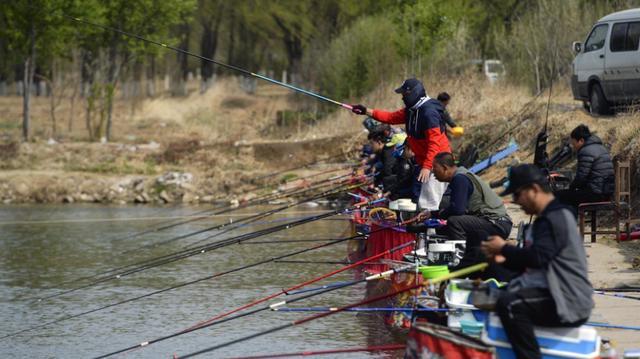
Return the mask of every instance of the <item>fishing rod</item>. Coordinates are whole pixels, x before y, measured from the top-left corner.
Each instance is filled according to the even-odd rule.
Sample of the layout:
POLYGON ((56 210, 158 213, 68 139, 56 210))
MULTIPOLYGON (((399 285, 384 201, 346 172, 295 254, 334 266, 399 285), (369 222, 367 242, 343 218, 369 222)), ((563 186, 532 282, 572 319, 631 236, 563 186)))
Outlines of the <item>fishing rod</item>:
MULTIPOLYGON (((272 310, 280 306, 296 302, 335 290, 352 286, 370 281, 378 280, 399 272, 406 270, 408 268, 414 268, 413 263, 403 268, 393 269, 361 279, 348 282, 344 282, 341 286, 334 286, 315 293, 308 294, 269 305, 266 305, 248 312, 243 313, 230 316, 228 315, 239 312, 235 310, 229 312, 224 315, 220 315, 181 331, 151 340, 150 340, 97 357, 96 359, 103 358, 141 348, 172 338, 209 327, 252 315, 263 311, 272 310)), ((254 304, 259 304, 274 298, 288 290, 284 289, 281 292, 254 302, 254 304)), ((317 281, 322 279, 329 275, 333 275, 339 272, 335 271, 326 275, 312 279, 317 281)), ((352 265, 347 268, 343 268, 339 271, 355 268, 352 265)), ((298 285, 290 288, 298 288, 302 285, 311 281, 298 285)), ((244 308, 249 308, 249 306, 244 306, 244 308)))
MULTIPOLYGON (((88 279, 99 278, 87 284, 82 285, 48 296, 36 299, 41 301, 90 287, 100 283, 115 279, 119 279, 123 276, 138 272, 139 267, 149 266, 153 267, 171 262, 197 254, 200 251, 204 252, 210 249, 207 244, 188 249, 153 258, 114 268, 89 276, 66 282, 68 284, 82 282, 88 279), (170 260, 176 256, 181 257, 174 260, 170 260), (105 275, 106 277, 98 278, 105 275)), ((168 239, 172 241, 190 237, 208 231, 219 229, 229 225, 229 223, 218 225, 194 232, 168 239)), ((331 194, 340 192, 341 188, 324 192, 313 197, 307 199, 308 202, 331 194)), ((211 245, 221 244, 224 240, 208 244, 211 245)), ((228 239, 232 240, 241 238, 243 236, 239 236, 228 239)), ((286 225, 282 225, 278 228, 285 229, 286 225)), ((243 235, 244 236, 251 235, 251 233, 243 235)), ((139 251, 145 248, 138 248, 139 251)))
MULTIPOLYGON (((352 207, 342 210, 335 210, 319 215, 308 217, 304 219, 293 222, 271 227, 258 231, 249 233, 202 245, 189 249, 184 250, 121 267, 122 271, 100 278, 89 283, 40 298, 38 301, 49 299, 94 286, 103 283, 146 270, 187 258, 244 241, 245 240, 252 239, 282 230, 291 228, 317 220, 338 214, 344 211, 349 211, 352 207)), ((189 234, 180 236, 175 238, 184 238, 205 232, 210 229, 203 229, 189 234)), ((316 198, 320 198, 332 193, 339 193, 343 189, 339 189, 321 194, 316 198)))
MULTIPOLYGON (((191 216, 201 215, 212 211, 222 209, 220 211, 212 213, 208 216, 201 216, 192 218, 175 223, 162 226, 158 228, 153 228, 124 237, 125 238, 116 239, 116 241, 121 241, 133 239, 144 235, 161 231, 197 221, 213 216, 231 212, 246 208, 251 206, 265 203, 272 200, 296 195, 297 188, 293 188, 293 193, 289 193, 289 191, 279 191, 275 193, 268 193, 250 200, 236 207, 232 207, 231 205, 224 205, 201 211, 195 212, 191 216)), ((314 184, 325 182, 330 179, 323 179, 314 184)), ((317 176, 315 174, 306 177, 310 178, 317 176)), ((257 189, 250 189, 247 191, 253 191, 257 189)), ((321 174, 326 174, 326 172, 321 174)))
MULTIPOLYGON (((215 321, 237 312, 244 310, 256 305, 278 297, 282 295, 289 295, 289 293, 337 274, 357 267, 379 258, 381 258, 391 253, 393 253, 406 247, 413 244, 413 242, 408 242, 372 256, 366 258, 346 266, 290 287, 258 299, 231 310, 224 312, 206 320, 198 323, 188 329, 199 327, 215 321)), ((375 275, 370 278, 373 278, 377 275, 375 275)))
POLYGON ((342 261, 323 261, 301 260, 279 260, 274 262, 276 262, 276 263, 297 264, 318 264, 337 265, 335 264, 346 265, 351 264, 350 262, 342 261))
POLYGON ((378 352, 391 351, 404 350, 407 344, 388 344, 386 345, 381 345, 365 347, 345 348, 341 349, 319 350, 309 350, 300 352, 290 353, 274 354, 251 356, 237 357, 231 359, 266 359, 290 357, 307 356, 338 354, 362 352, 378 352))
POLYGON ((148 43, 160 46, 177 52, 189 56, 205 61, 210 62, 217 65, 243 74, 247 76, 254 77, 268 82, 315 98, 341 107, 346 109, 351 110, 352 106, 312 92, 308 90, 302 89, 247 70, 233 65, 228 64, 179 48, 157 41, 145 38, 139 35, 116 28, 109 26, 96 23, 83 19, 62 14, 61 16, 74 21, 106 30, 110 31, 148 43))
MULTIPOLYGON (((368 313, 375 313, 382 312, 384 313, 395 312, 459 312, 463 309, 435 308, 431 308, 427 307, 423 308, 403 307, 355 307, 344 310, 345 312, 368 313)), ((337 307, 301 307, 297 308, 274 308, 274 312, 294 313, 301 312, 328 312, 335 311, 337 307)))
MULTIPOLYGON (((488 265, 488 263, 480 263, 475 265, 459 270, 437 278, 425 280, 425 282, 411 285, 396 290, 392 292, 364 300, 337 308, 333 311, 319 313, 285 324, 229 341, 179 357, 184 359, 193 357, 202 354, 211 352, 231 345, 249 340, 272 333, 295 326, 338 313, 340 313, 348 309, 361 306, 395 296, 399 294, 425 286, 434 285, 443 281, 469 274, 480 270, 484 270, 488 265)), ((281 302, 271 305, 272 309, 285 304, 281 302)))
POLYGON ((320 161, 317 161, 299 166, 286 169, 254 178, 254 180, 261 180, 267 178, 268 178, 279 175, 283 173, 306 168, 316 165, 321 162, 324 161, 341 157, 345 157, 349 154, 347 153, 345 154, 341 153, 340 154, 336 154, 320 161))
POLYGON ((274 244, 292 243, 315 242, 324 242, 332 240, 333 239, 322 238, 319 238, 315 239, 307 239, 285 240, 274 240, 262 241, 264 240, 253 241, 243 242, 239 244, 243 245, 251 245, 274 244))
POLYGON ((227 270, 169 287, 138 296, 127 299, 82 312, 65 316, 55 320, 25 329, 14 332, 0 337, 0 340, 2 340, 16 336, 20 334, 63 322, 68 320, 77 318, 121 305, 139 300, 180 288, 223 276, 228 274, 237 272, 264 264, 280 259, 296 255, 323 248, 355 238, 356 236, 337 239, 331 242, 321 244, 292 252, 275 257, 227 270))
MULTIPOLYGON (((99 272, 91 275, 78 278, 63 282, 58 285, 66 285, 73 284, 91 279, 112 273, 116 271, 125 269, 133 265, 127 265, 115 268, 99 272)), ((210 218, 210 216, 203 217, 194 218, 162 227, 148 230, 134 234, 131 238, 141 235, 175 227, 176 226, 196 221, 205 218, 210 218)), ((234 208, 233 207, 229 207, 211 215, 219 215, 232 212, 233 211, 246 208, 256 204, 261 204, 263 199, 261 197, 260 202, 256 199, 234 208)), ((304 189, 301 191, 296 190, 292 193, 287 193, 282 197, 297 195, 308 191, 317 189, 318 187, 314 188, 304 189)), ((229 225, 232 223, 226 222, 208 229, 212 230, 217 230, 229 225)), ((350 173, 342 176, 333 177, 319 181, 318 183, 324 182, 331 179, 334 180, 345 177, 350 176, 350 173)), ((146 245, 141 248, 137 248, 134 250, 129 250, 119 254, 119 255, 123 255, 146 248, 146 245)), ((236 221, 236 223, 241 222, 244 220, 248 220, 251 218, 247 218, 236 221)), ((207 210, 203 212, 208 212, 211 210, 207 210)), ((52 288, 43 288, 46 289, 54 289, 52 288)), ((259 215, 259 213, 254 215, 259 215)), ((273 198, 268 199, 272 200, 273 198)))
MULTIPOLYGON (((272 209, 246 217, 245 217, 234 222, 227 222, 211 227, 206 228, 197 232, 196 234, 222 229, 228 226, 232 226, 232 228, 226 230, 212 235, 189 245, 191 247, 234 230, 238 225, 252 223, 276 213, 277 213, 304 203, 310 202, 319 198, 327 196, 326 191, 319 195, 317 194, 312 197, 299 200, 274 209, 272 209)), ((164 240, 159 242, 152 243, 130 250, 124 252, 121 254, 127 254, 168 244, 185 238, 192 237, 194 233, 187 233, 189 234, 182 235, 164 240)), ((332 181, 325 183, 321 183, 320 185, 302 190, 297 194, 313 191, 337 184, 332 181)), ((350 175, 341 176, 335 179, 350 176, 350 175)), ((344 183, 338 183, 338 185, 342 185, 344 183)))
POLYGON ((606 296, 621 298, 625 299, 640 300, 640 297, 626 295, 614 293, 607 293, 600 291, 594 291, 595 294, 606 296))

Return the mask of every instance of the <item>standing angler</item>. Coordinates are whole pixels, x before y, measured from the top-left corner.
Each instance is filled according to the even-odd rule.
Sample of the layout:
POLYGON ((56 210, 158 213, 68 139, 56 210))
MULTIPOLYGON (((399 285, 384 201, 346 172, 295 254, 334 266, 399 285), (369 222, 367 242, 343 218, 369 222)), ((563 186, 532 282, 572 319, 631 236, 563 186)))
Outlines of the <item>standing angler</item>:
POLYGON ((437 210, 443 194, 446 188, 446 184, 437 180, 432 173, 433 159, 439 152, 452 152, 446 134, 445 126, 442 116, 444 108, 440 102, 428 96, 422 83, 413 77, 404 81, 402 85, 394 91, 401 94, 405 107, 394 112, 390 112, 377 109, 368 109, 360 104, 352 106, 352 112, 359 115, 367 115, 381 122, 391 124, 405 124, 409 146, 415 155, 416 165, 413 191, 414 199, 418 199, 419 207, 424 210, 437 210))

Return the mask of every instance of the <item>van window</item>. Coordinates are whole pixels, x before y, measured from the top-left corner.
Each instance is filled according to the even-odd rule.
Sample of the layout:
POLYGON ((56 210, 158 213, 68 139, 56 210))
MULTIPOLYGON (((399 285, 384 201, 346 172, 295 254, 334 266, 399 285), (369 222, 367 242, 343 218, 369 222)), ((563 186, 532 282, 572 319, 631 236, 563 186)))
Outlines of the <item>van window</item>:
POLYGON ((625 43, 627 30, 628 26, 628 23, 618 23, 613 26, 611 34, 610 46, 610 50, 613 52, 625 51, 626 49, 625 43))
POLYGON ((608 24, 602 24, 595 27, 590 34, 585 43, 585 48, 584 53, 588 52, 598 50, 604 47, 605 40, 608 29, 608 24))
POLYGON ((627 51, 637 51, 639 46, 640 38, 640 22, 634 22, 630 23, 627 31, 626 42, 626 47, 627 51))
POLYGON ((640 22, 633 22, 631 23, 619 23, 614 25, 611 33, 610 48, 612 52, 634 51, 638 50, 638 46, 640 39, 640 22))

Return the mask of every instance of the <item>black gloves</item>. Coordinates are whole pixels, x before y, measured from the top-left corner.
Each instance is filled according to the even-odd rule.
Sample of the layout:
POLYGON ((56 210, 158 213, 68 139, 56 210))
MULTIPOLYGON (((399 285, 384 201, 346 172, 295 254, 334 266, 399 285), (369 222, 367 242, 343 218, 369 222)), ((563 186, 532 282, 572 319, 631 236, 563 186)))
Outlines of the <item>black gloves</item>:
POLYGON ((364 106, 360 104, 355 104, 357 105, 352 105, 352 112, 358 115, 366 115, 367 111, 367 108, 364 106))

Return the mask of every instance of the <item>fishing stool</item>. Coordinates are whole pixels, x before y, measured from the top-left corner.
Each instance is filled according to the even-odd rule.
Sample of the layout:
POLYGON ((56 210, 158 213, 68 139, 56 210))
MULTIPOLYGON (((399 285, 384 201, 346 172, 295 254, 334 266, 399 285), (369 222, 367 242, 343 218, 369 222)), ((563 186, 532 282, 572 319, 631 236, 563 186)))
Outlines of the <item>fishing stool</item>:
POLYGON ((614 160, 615 184, 615 189, 612 201, 581 203, 578 207, 578 213, 580 233, 583 238, 585 234, 589 234, 591 238, 591 243, 595 243, 597 234, 615 234, 616 241, 620 241, 621 223, 625 223, 625 231, 629 236, 631 223, 640 223, 638 219, 631 219, 631 188, 630 161, 614 160), (615 223, 615 230, 607 229, 598 229, 597 214, 604 211, 612 211, 615 223), (587 216, 589 217, 590 231, 585 231, 585 224, 587 216))

